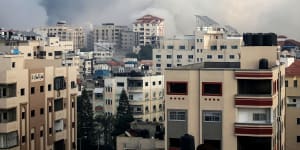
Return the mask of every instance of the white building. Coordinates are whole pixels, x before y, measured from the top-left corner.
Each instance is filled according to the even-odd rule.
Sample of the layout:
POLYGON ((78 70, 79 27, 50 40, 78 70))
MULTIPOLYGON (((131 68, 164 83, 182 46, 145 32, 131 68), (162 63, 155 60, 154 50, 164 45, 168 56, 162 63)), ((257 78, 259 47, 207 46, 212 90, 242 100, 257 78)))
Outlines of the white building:
POLYGON ((129 73, 120 73, 115 75, 114 77, 105 79, 104 84, 104 96, 105 104, 104 106, 105 114, 109 115, 116 114, 117 112, 118 103, 121 92, 124 88, 126 90, 129 100, 129 101, 135 120, 147 121, 160 122, 164 120, 164 104, 163 100, 164 94, 163 96, 164 90, 164 77, 161 75, 150 75, 148 76, 142 73, 134 72, 129 73))

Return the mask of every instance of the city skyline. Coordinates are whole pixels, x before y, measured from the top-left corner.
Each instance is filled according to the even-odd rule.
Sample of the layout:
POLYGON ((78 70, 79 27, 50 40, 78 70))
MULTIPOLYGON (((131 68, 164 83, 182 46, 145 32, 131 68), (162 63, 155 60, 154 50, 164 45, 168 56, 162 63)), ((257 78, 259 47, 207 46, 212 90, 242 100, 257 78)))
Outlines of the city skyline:
POLYGON ((223 1, 193 0, 186 1, 178 0, 174 1, 166 0, 162 1, 156 0, 129 0, 125 1, 119 0, 108 1, 100 0, 92 0, 88 2, 81 0, 72 1, 68 0, 61 1, 57 0, 52 1, 46 0, 40 0, 36 1, 32 0, 27 1, 17 0, 3 0, 4 7, 0 10, 0 18, 2 19, 0 26, 9 29, 30 29, 35 27, 55 24, 58 20, 66 20, 68 23, 81 26, 89 23, 96 24, 107 22, 113 22, 120 24, 129 25, 133 23, 135 19, 146 14, 152 14, 160 17, 165 18, 167 36, 172 36, 178 34, 192 34, 195 24, 195 15, 205 15, 219 21, 220 24, 229 24, 236 28, 241 32, 275 32, 279 35, 282 34, 292 38, 300 39, 300 36, 295 31, 300 24, 299 20, 295 19, 300 12, 300 10, 294 9, 290 9, 300 3, 299 1, 295 0, 283 1, 285 0, 264 0, 266 1, 255 0, 244 2, 240 2, 236 0, 223 1))

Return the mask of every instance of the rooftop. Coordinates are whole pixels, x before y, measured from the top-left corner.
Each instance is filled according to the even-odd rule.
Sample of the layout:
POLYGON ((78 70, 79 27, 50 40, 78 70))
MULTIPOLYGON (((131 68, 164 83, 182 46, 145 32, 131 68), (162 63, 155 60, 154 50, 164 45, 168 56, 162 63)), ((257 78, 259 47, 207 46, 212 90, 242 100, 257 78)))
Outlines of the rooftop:
POLYGON ((158 23, 164 21, 164 19, 151 15, 147 14, 149 15, 145 15, 142 17, 137 19, 135 23, 135 24, 142 23, 158 23))
POLYGON ((300 76, 300 60, 297 60, 287 68, 286 69, 286 76, 290 77, 293 76, 300 76))

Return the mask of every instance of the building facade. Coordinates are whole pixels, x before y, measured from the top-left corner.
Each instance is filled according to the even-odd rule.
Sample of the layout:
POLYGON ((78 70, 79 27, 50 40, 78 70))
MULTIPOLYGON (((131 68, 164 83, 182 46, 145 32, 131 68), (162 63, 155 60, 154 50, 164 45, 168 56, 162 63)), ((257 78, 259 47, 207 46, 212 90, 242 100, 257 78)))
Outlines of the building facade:
POLYGON ((158 122, 162 122, 164 119, 164 105, 163 98, 164 84, 163 86, 164 79, 162 75, 150 75, 148 76, 141 73, 119 73, 114 76, 115 77, 104 79, 104 98, 105 102, 104 109, 107 115, 117 114, 118 100, 123 89, 127 92, 128 97, 130 106, 135 120, 141 121, 158 122))
POLYGON ((77 90, 76 76, 77 74, 76 67, 63 67, 58 60, 32 59, 24 59, 24 56, 20 55, 1 55, 0 60, 2 63, 1 72, 2 72, 0 81, 1 83, 0 123, 0 138, 1 140, 0 145, 1 149, 19 149, 23 150, 34 149, 46 150, 59 149, 76 149, 76 134, 77 121, 76 112, 77 90))
POLYGON ((145 15, 142 17, 135 20, 137 21, 133 23, 133 31, 136 35, 137 36, 138 46, 141 46, 150 45, 154 47, 156 47, 160 45, 159 42, 162 37, 165 36, 165 30, 164 19, 151 15, 145 15))
POLYGON ((285 88, 286 86, 286 101, 287 105, 286 110, 286 117, 285 115, 287 129, 286 127, 286 150, 295 150, 299 149, 300 145, 300 126, 299 128, 300 122, 300 97, 299 88, 300 74, 299 70, 300 66, 300 61, 297 60, 287 68, 286 69, 285 88))
POLYGON ((153 67, 154 72, 162 74, 165 69, 174 67, 196 63, 207 62, 239 62, 240 58, 240 46, 242 41, 240 36, 235 37, 231 37, 228 33, 224 28, 216 27, 197 27, 195 31, 195 35, 191 35, 187 36, 170 39, 166 39, 161 41, 159 48, 153 49, 153 58, 154 62, 153 67))
POLYGON ((246 45, 240 47, 240 56, 241 58, 239 62, 206 62, 179 67, 166 70, 165 75, 165 110, 166 140, 165 149, 180 149, 180 138, 186 133, 194 136, 195 147, 201 144, 210 145, 217 149, 228 150, 269 150, 273 149, 282 150, 285 148, 285 124, 284 120, 285 104, 285 89, 283 81, 285 76, 284 64, 278 65, 279 57, 277 46, 258 45, 254 44, 250 45, 246 45))

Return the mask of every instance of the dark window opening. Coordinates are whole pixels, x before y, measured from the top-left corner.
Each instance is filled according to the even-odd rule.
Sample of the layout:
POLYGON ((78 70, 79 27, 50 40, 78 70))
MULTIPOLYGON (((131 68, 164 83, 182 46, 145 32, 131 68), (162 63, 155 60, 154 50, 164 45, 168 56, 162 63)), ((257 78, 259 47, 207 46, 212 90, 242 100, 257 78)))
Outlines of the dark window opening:
POLYGON ((63 99, 56 99, 54 102, 54 111, 59 111, 63 109, 63 99))
POLYGON ((35 92, 35 88, 33 87, 31 87, 31 94, 34 94, 35 92))
POLYGON ((203 82, 202 85, 202 95, 213 96, 221 96, 222 94, 222 83, 210 82, 203 82))
POLYGON ((297 80, 294 80, 294 87, 297 87, 298 83, 297 85, 297 80))
POLYGON ((167 82, 167 94, 170 95, 187 95, 188 93, 188 83, 186 82, 167 82))
POLYGON ((20 91, 20 95, 22 96, 25 95, 25 89, 23 87, 20 91))
POLYGON ((43 115, 44 113, 44 108, 40 108, 40 115, 43 115))
POLYGON ((242 136, 238 136, 237 138, 238 150, 266 150, 271 149, 272 142, 271 141, 271 137, 252 137, 242 136))
POLYGON ((175 147, 180 148, 180 139, 176 138, 170 138, 169 141, 169 147, 175 147))
POLYGON ((54 80, 54 90, 62 90, 66 88, 66 86, 65 81, 63 76, 59 76, 61 77, 55 77, 54 80))
POLYGON ((271 80, 253 80, 239 79, 238 82, 238 94, 258 94, 267 95, 271 95, 271 88, 272 84, 271 80))
POLYGON ((206 146, 216 150, 221 150, 221 141, 219 140, 204 140, 204 145, 206 145, 206 146))
POLYGON ((44 91, 44 86, 40 86, 40 92, 43 93, 44 91))
POLYGON ((120 87, 124 87, 124 82, 117 82, 117 86, 120 87))
POLYGON ((48 84, 48 91, 51 91, 51 84, 48 84))
POLYGON ((34 117, 35 115, 35 110, 31 110, 31 117, 34 117))

